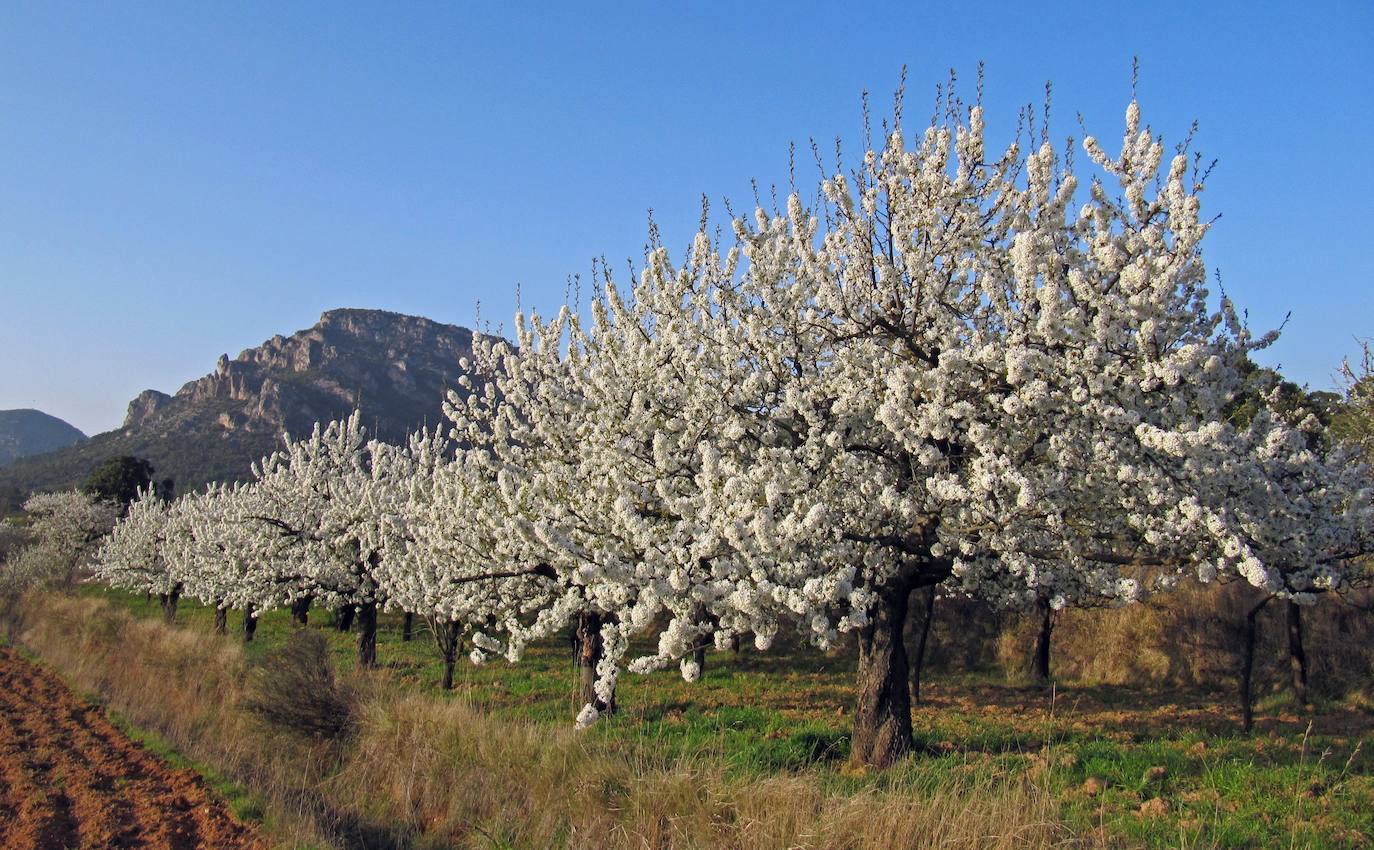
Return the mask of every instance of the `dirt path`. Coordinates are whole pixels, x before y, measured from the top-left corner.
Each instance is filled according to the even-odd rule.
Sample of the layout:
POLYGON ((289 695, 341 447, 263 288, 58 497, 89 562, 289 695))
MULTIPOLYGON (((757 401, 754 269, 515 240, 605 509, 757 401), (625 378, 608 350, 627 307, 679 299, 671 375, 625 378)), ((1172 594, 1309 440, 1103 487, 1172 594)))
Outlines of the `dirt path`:
POLYGON ((265 846, 252 830, 235 820, 223 803, 193 771, 174 768, 150 754, 113 726, 100 709, 77 698, 55 675, 28 662, 10 648, 0 647, 0 846, 9 850, 46 850, 124 848, 162 850, 262 850, 265 846))

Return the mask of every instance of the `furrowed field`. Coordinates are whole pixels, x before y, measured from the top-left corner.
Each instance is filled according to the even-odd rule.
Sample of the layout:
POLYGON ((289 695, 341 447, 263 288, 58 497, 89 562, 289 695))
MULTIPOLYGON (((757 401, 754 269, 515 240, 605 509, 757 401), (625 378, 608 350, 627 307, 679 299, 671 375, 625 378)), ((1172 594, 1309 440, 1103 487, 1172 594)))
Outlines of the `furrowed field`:
POLYGON ((928 676, 915 717, 917 752, 889 771, 856 771, 847 763, 854 655, 849 644, 828 654, 792 646, 709 653, 705 675, 694 684, 667 673, 621 679, 618 715, 579 733, 571 728, 580 695, 567 643, 539 645, 519 664, 461 665, 453 694, 438 690, 443 668, 425 630, 403 642, 399 617, 382 617, 377 671, 355 672, 355 636, 337 631, 330 611, 312 611, 307 633, 323 637, 338 678, 336 694, 294 692, 264 674, 291 665, 280 653, 297 631, 286 611, 264 615, 252 643, 241 644, 236 616, 226 637, 212 635, 213 610, 183 603, 175 629, 162 624, 157 602, 89 585, 74 595, 29 596, 16 636, 67 679, 213 773, 239 782, 238 814, 265 820, 267 835, 282 846, 645 847, 1368 847, 1374 830, 1374 720, 1359 696, 1321 703, 1310 720, 1281 692, 1261 700, 1254 735, 1240 735, 1230 681, 1213 689, 1060 683, 1051 688, 1011 685, 995 667, 975 674, 928 676), (326 696, 356 719, 333 739, 264 720, 244 707, 255 696, 310 707, 326 696))

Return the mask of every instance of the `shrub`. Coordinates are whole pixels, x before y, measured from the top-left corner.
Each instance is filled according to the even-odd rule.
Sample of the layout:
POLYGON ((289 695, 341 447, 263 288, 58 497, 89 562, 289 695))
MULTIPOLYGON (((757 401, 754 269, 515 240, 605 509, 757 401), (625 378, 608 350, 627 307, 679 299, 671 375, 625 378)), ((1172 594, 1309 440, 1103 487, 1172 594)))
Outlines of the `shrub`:
POLYGON ((356 716, 357 696, 353 689, 340 683, 336 678, 326 639, 316 631, 303 630, 293 633, 283 646, 266 654, 250 670, 248 690, 242 706, 271 727, 298 734, 326 740, 342 739, 351 732, 356 716))

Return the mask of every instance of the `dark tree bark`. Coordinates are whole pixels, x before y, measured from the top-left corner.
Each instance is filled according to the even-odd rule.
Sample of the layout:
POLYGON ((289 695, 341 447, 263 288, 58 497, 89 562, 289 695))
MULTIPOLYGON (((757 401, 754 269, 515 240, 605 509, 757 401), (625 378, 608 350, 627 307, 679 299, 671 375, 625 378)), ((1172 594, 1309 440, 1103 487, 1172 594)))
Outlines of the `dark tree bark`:
POLYGON ((363 668, 372 668, 376 666, 377 660, 376 649, 377 627, 377 605, 374 601, 358 606, 358 665, 363 668))
POLYGON ((737 655, 741 652, 741 644, 739 634, 731 635, 730 642, 730 648, 733 653, 737 655))
POLYGON ((172 589, 170 593, 159 594, 159 600, 163 616, 164 622, 170 625, 174 624, 182 586, 178 585, 172 589))
MULTIPOLYGON (((693 649, 693 660, 698 669, 698 678, 705 676, 706 656, 709 640, 706 636, 698 636, 693 649)), ((714 622, 704 605, 699 606, 694 615, 694 622, 714 622)))
POLYGON ((921 689, 923 666, 928 644, 928 639, 933 618, 936 589, 933 585, 926 589, 923 601, 924 614, 921 624, 914 655, 911 661, 911 676, 910 680, 911 700, 914 705, 919 705, 921 689))
POLYGON ((311 596, 306 596, 298 599, 292 604, 291 613, 293 622, 296 627, 303 628, 308 625, 309 611, 312 601, 311 596))
POLYGON ((345 605, 336 612, 336 626, 339 632, 348 632, 351 628, 357 612, 355 606, 349 605, 345 605))
POLYGON ((242 629, 243 643, 253 642, 257 626, 257 616, 245 610, 243 617, 243 624, 242 629))
POLYGON ((879 593, 879 603, 871 614, 869 624, 858 632, 859 660, 856 689, 857 700, 853 725, 851 759, 854 764, 886 768, 910 752, 913 746, 908 661, 904 640, 904 627, 907 616, 911 587, 902 582, 879 593))
POLYGON ((1036 681, 1042 684, 1050 682, 1050 661, 1054 611, 1047 601, 1041 601, 1037 606, 1040 617, 1040 627, 1034 654, 1032 674, 1036 681))
POLYGON ((601 714, 610 714, 616 711, 615 694, 611 695, 609 702, 601 700, 595 692, 596 668, 602 656, 603 644, 600 628, 608 621, 602 615, 591 612, 584 612, 578 616, 575 634, 575 654, 580 674, 580 703, 578 707, 579 712, 582 706, 591 703, 601 714))
POLYGON ((1304 706, 1309 705, 1308 680, 1308 667, 1303 640, 1301 613, 1301 606, 1290 600, 1286 603, 1288 645, 1291 676, 1295 694, 1299 702, 1304 706))
POLYGON ((451 621, 441 627, 432 627, 444 664, 444 671, 442 684, 443 690, 452 690, 454 682, 454 675, 457 656, 461 646, 461 631, 459 623, 451 621))
POLYGON ((401 638, 403 642, 410 642, 413 638, 413 625, 414 615, 410 612, 405 612, 403 616, 402 627, 402 634, 401 638))
POLYGON ((1257 616, 1273 597, 1267 597, 1247 611, 1246 617, 1245 634, 1240 682, 1240 693, 1243 731, 1247 733, 1251 732, 1253 727, 1253 674, 1255 647, 1258 633, 1257 616))
POLYGON ((214 633, 218 635, 225 635, 227 632, 227 617, 228 611, 226 607, 216 607, 214 623, 214 633))

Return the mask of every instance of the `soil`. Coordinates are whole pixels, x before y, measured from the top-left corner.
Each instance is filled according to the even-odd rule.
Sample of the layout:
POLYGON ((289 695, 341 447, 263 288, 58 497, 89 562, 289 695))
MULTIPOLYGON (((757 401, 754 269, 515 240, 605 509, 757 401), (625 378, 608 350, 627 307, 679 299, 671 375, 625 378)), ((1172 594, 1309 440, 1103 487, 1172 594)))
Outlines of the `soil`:
POLYGON ((25 660, 11 648, 0 646, 0 846, 9 850, 46 850, 128 848, 155 850, 265 850, 265 844, 252 829, 237 821, 200 776, 190 770, 173 768, 138 745, 112 725, 100 708, 76 697, 57 676, 25 660))

